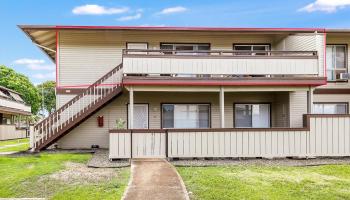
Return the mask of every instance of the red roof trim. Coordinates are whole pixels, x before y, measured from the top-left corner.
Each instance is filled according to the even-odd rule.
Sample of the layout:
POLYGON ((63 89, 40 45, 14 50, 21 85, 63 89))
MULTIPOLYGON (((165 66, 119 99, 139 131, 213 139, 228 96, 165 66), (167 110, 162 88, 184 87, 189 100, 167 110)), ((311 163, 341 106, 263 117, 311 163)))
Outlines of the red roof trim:
MULTIPOLYGON (((67 29, 105 29, 126 30, 159 30, 190 31, 303 31, 312 32, 316 31, 321 32, 326 32, 326 29, 322 28, 262 28, 240 27, 184 27, 178 26, 180 27, 172 26, 79 26, 67 25, 69 26, 63 25, 58 25, 56 26, 49 26, 46 28, 67 29)), ((40 28, 44 28, 42 25, 41 27, 37 27, 40 28)))

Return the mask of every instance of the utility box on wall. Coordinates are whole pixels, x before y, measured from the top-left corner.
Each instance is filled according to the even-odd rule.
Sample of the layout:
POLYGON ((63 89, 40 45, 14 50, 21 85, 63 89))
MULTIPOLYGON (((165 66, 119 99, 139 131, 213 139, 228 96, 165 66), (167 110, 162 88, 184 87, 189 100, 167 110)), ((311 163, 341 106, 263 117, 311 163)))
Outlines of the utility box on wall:
POLYGON ((104 117, 103 116, 99 116, 97 117, 98 127, 103 127, 104 123, 104 117))

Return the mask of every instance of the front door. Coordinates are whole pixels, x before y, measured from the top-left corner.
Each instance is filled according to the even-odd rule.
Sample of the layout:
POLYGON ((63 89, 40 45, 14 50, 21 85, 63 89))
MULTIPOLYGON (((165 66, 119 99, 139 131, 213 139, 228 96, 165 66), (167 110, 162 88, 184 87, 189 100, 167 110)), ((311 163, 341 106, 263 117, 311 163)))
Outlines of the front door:
MULTIPOLYGON (((134 116, 133 123, 134 129, 148 129, 149 126, 148 121, 148 104, 134 104, 134 116)), ((130 116, 130 106, 128 106, 128 110, 129 114, 128 116, 130 116)), ((128 124, 128 128, 129 128, 130 122, 131 119, 129 118, 128 124)))

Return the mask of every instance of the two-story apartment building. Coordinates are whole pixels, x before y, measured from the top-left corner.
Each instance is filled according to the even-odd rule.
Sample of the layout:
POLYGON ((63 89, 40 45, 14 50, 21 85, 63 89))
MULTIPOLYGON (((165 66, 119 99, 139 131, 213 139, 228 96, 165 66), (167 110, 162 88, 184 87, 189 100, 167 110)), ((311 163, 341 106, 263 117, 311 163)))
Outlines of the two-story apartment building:
POLYGON ((19 26, 31 39, 40 48, 56 63, 57 111, 35 126, 35 149, 40 150, 53 145, 63 149, 97 147, 110 149, 110 158, 151 157, 237 157, 333 155, 344 155, 350 153, 350 149, 344 142, 340 148, 332 142, 330 149, 325 137, 337 132, 337 140, 343 137, 350 144, 349 129, 350 119, 348 105, 350 101, 350 90, 347 77, 348 68, 348 43, 350 39, 350 30, 337 30, 289 28, 280 29, 272 28, 214 28, 192 27, 126 27, 78 26, 26 26, 19 26), (327 127, 335 128, 328 133, 327 127), (313 113, 325 115, 309 115, 313 113), (317 137, 312 134, 322 134, 317 137))
POLYGON ((31 115, 31 110, 30 106, 26 105, 24 101, 21 97, 19 93, 4 87, 0 86, 0 140, 4 140, 21 138, 25 138, 27 135, 28 123, 24 123, 27 121, 26 118, 31 115))

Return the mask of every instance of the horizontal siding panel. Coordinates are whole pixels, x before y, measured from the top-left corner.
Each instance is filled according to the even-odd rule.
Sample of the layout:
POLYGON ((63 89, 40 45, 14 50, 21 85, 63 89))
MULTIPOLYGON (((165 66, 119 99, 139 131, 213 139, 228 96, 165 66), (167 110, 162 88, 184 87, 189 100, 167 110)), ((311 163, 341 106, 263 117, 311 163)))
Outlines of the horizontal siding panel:
MULTIPOLYGON (((212 32, 195 33, 187 32, 163 32, 149 31, 145 32, 129 31, 92 31, 94 30, 84 31, 60 30, 58 40, 59 51, 58 70, 59 85, 64 86, 86 84, 90 84, 94 82, 100 77, 122 62, 122 49, 126 49, 126 42, 148 42, 148 49, 159 49, 162 42, 169 43, 210 43, 212 50, 232 50, 233 44, 246 43, 270 43, 273 50, 278 49, 274 47, 278 44, 279 38, 272 35, 251 34, 253 35, 232 33, 212 32)), ((229 70, 223 68, 222 70, 228 70, 226 73, 232 72, 233 69, 237 70, 246 65, 242 61, 234 65, 230 65, 229 70)), ((305 43, 305 40, 295 40, 291 45, 295 45, 295 43, 305 43)), ((211 67, 207 66, 205 69, 210 72, 211 67)), ((314 73, 314 71, 305 71, 305 73, 314 73)), ((301 67, 302 64, 298 64, 297 67, 301 67)), ((306 67, 306 69, 312 69, 312 67, 306 67)), ((263 69, 257 69, 261 73, 263 69)), ((274 66, 273 62, 268 64, 274 66)), ((162 70, 157 68, 151 67, 157 70, 162 70)), ((297 47, 302 50, 305 49, 297 47)), ((150 65, 147 67, 151 69, 150 65)), ((311 36, 305 36, 306 38, 311 36)))
POLYGON ((123 72, 127 74, 202 74, 231 74, 242 75, 246 74, 261 75, 318 75, 318 60, 316 59, 281 58, 277 59, 272 57, 263 59, 255 58, 248 59, 246 58, 196 58, 192 59, 188 58, 171 58, 167 57, 161 58, 139 57, 125 57, 123 64, 123 72))

